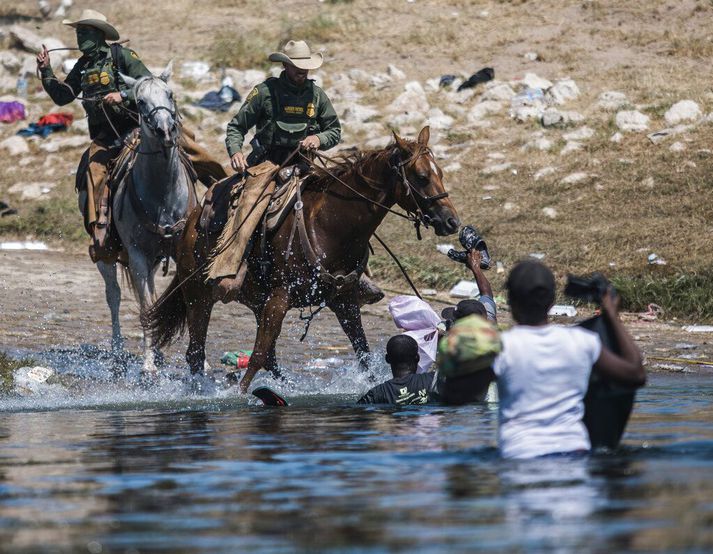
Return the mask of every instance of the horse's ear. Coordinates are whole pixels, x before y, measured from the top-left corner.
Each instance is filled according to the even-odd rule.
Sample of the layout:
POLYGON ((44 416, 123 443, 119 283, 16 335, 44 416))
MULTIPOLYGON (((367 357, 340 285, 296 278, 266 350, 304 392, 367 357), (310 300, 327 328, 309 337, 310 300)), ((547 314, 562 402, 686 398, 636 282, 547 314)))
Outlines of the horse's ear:
POLYGON ((138 80, 131 77, 120 72, 119 74, 122 80, 126 85, 130 87, 134 87, 138 80))
POLYGON ((170 60, 167 65, 166 67, 162 72, 159 77, 162 80, 167 83, 171 76, 172 76, 173 68, 173 60, 170 60))
POLYGON ((410 150, 408 147, 407 143, 395 132, 397 131, 392 131, 393 136, 396 144, 402 151, 409 152, 410 150))
POLYGON ((417 142, 422 146, 427 146, 430 138, 430 128, 427 124, 420 132, 418 136, 417 142))

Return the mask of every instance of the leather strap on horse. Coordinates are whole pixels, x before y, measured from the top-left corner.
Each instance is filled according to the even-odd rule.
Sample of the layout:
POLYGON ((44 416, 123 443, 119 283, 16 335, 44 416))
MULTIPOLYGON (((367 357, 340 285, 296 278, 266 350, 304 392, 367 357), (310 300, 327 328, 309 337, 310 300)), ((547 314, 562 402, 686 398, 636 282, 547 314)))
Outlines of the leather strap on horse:
POLYGON ((368 260, 369 252, 367 248, 364 258, 360 261, 355 269, 346 275, 334 275, 324 268, 309 239, 305 223, 304 212, 304 206, 301 197, 301 187, 298 186, 296 190, 297 201, 294 206, 295 214, 290 240, 287 252, 289 253, 291 245, 291 241, 294 234, 294 228, 296 227, 299 234, 300 242, 303 251, 308 262, 318 270, 318 278, 326 285, 334 288, 335 294, 340 292, 343 288, 353 286, 357 284, 366 266, 368 260))
MULTIPOLYGON (((309 242, 304 225, 304 218, 302 212, 302 205, 299 187, 297 188, 298 200, 294 207, 296 214, 295 221, 299 230, 301 242, 309 261, 320 268, 320 276, 323 270, 328 274, 321 265, 309 242)), ((317 166, 314 162, 303 156, 312 166, 317 168, 361 197, 366 201, 381 207, 403 218, 418 224, 419 219, 409 214, 408 215, 397 212, 369 198, 356 190, 331 172, 325 167, 317 166)), ((423 299, 421 295, 405 269, 398 258, 375 232, 374 236, 392 258, 404 276, 409 285, 419 299, 423 299)), ((413 187, 406 178, 405 173, 401 174, 407 187, 413 190, 413 187)), ((316 155, 321 159, 326 159, 330 161, 335 161, 331 158, 319 153, 316 155)), ((288 252, 289 252, 294 232, 294 226, 288 245, 288 252)), ((433 198, 433 200, 447 196, 447 193, 442 193, 433 198)), ((365 268, 369 252, 367 250, 365 258, 364 266, 365 268)), ((400 164, 399 170, 403 173, 403 168, 404 164, 400 164)), ((416 229, 420 240, 420 233, 417 225, 416 229)))
MULTIPOLYGON (((137 194, 136 189, 133 183, 131 172, 126 173, 126 187, 132 207, 138 216, 142 226, 147 230, 165 240, 172 239, 182 232, 186 224, 187 218, 183 217, 171 226, 162 226, 152 220, 146 212, 137 194)), ((179 155, 180 159, 186 170, 191 181, 195 184, 195 173, 187 157, 179 155)), ((197 200, 194 186, 189 188, 189 203, 186 213, 190 214, 197 204, 197 200)))
MULTIPOLYGON (((200 273, 204 271, 210 262, 210 258, 202 263, 195 269, 189 273, 186 277, 181 280, 177 287, 172 290, 166 295, 161 297, 154 305, 156 308, 164 303, 174 294, 181 290, 182 286, 200 273)), ((254 205, 253 207, 246 217, 238 226, 235 231, 235 233, 231 239, 228 239, 222 248, 215 250, 213 255, 217 255, 221 251, 229 247, 234 237, 255 208, 254 205)), ((299 150, 300 146, 297 146, 290 154, 281 165, 277 167, 274 173, 275 174, 284 167, 286 166, 299 150)))

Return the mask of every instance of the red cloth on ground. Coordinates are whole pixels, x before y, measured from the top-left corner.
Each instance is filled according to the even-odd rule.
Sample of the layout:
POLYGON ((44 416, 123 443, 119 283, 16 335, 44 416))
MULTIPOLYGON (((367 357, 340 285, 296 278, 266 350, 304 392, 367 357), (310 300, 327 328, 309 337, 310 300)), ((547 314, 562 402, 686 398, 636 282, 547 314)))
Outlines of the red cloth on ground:
POLYGON ((59 112, 55 113, 48 114, 40 118, 37 124, 41 126, 57 124, 68 126, 73 122, 73 114, 66 112, 59 112))

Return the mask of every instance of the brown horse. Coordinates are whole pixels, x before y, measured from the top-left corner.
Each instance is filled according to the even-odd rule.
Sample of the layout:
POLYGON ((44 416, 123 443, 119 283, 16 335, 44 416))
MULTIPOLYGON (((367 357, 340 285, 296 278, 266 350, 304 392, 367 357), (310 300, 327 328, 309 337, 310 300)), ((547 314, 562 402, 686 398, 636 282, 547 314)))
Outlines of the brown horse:
MULTIPOLYGON (((368 343, 362 326, 358 295, 358 278, 365 266, 370 239, 392 205, 397 204, 425 226, 432 226, 437 234, 442 236, 456 232, 460 224, 456 211, 447 196, 442 181, 442 174, 428 145, 430 131, 426 126, 420 133, 416 142, 404 140, 394 133, 394 141, 384 149, 355 154, 330 167, 331 176, 315 171, 306 184, 302 198, 267 242, 267 256, 262 255, 256 244, 248 258, 248 272, 236 299, 252 310, 257 320, 257 336, 248 368, 239 386, 244 393, 257 371, 264 368, 278 374, 275 347, 285 315, 289 309, 325 305, 334 312, 360 360, 368 353, 368 343), (269 260, 270 270, 265 272, 265 257, 269 260)), ((163 347, 182 333, 187 322, 190 338, 186 358, 192 372, 197 373, 204 370, 206 337, 212 309, 215 302, 214 285, 205 283, 204 267, 209 253, 216 243, 219 233, 207 233, 199 227, 201 209, 196 209, 189 219, 178 248, 177 274, 162 296, 143 318, 151 329, 154 345, 163 347)))

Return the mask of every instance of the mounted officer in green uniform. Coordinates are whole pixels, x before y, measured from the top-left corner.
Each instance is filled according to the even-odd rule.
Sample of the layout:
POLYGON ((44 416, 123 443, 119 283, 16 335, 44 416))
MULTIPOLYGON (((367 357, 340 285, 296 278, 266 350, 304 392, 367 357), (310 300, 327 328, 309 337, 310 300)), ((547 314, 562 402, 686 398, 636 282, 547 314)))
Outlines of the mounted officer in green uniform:
MULTIPOLYGON (((103 14, 86 8, 77 21, 64 20, 63 24, 76 28, 77 43, 82 55, 63 82, 56 78, 51 67, 49 53, 45 47, 37 56, 37 64, 45 91, 58 106, 69 104, 81 94, 81 101, 87 114, 91 144, 83 157, 86 167, 86 182, 78 174, 79 206, 84 216, 85 226, 92 239, 90 254, 93 260, 114 261, 117 251, 108 244, 107 213, 109 205, 107 179, 109 162, 119 154, 126 134, 138 126, 137 111, 132 89, 123 82, 120 73, 136 79, 152 75, 133 50, 106 41, 119 41, 119 34, 103 14)), ((183 129, 181 144, 194 165, 201 181, 208 185, 225 177, 226 173, 222 166, 194 141, 191 133, 183 129)))
POLYGON ((284 70, 277 78, 273 77, 256 86, 248 95, 237 115, 232 119, 227 128, 226 146, 234 169, 239 172, 268 159, 279 166, 299 144, 306 150, 327 150, 337 145, 341 137, 341 126, 335 110, 325 92, 307 77, 309 70, 320 68, 324 60, 321 53, 312 54, 306 41, 288 41, 283 51, 270 54, 269 61, 282 62, 284 70), (256 128, 255 137, 251 143, 253 150, 247 161, 241 151, 245 136, 252 127, 256 128))
MULTIPOLYGON (((226 145, 233 169, 239 173, 248 172, 237 207, 231 216, 242 223, 232 247, 219 249, 210 266, 208 278, 218 284, 218 296, 225 301, 242 285, 242 279, 237 273, 245 247, 263 212, 275 187, 275 182, 267 183, 258 176, 265 173, 260 167, 274 168, 286 162, 289 155, 299 146, 307 155, 316 150, 328 150, 340 143, 341 127, 338 116, 325 92, 308 77, 309 71, 319 68, 323 62, 322 53, 313 53, 306 42, 290 40, 281 51, 270 54, 269 61, 282 63, 284 69, 278 77, 272 77, 259 84, 249 93, 239 111, 227 126, 226 145), (242 151, 246 135, 254 126, 255 130, 251 153, 246 157, 242 151)), ((364 278, 361 287, 365 301, 377 301, 384 295, 368 278, 364 278)), ((301 166, 300 159, 296 157, 290 162, 301 166)), ((229 223, 223 233, 233 228, 229 223)))

